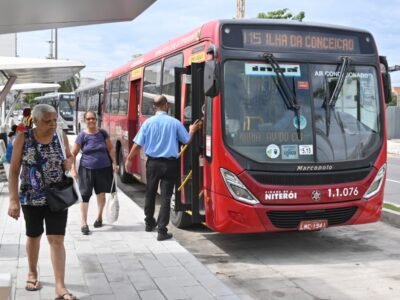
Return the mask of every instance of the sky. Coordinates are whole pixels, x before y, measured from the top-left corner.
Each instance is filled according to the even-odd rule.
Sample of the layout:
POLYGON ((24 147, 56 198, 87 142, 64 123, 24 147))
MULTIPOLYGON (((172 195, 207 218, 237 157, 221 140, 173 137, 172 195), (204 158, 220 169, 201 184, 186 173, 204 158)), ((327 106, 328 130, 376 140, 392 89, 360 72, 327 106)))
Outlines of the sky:
MULTIPOLYGON (((158 0, 135 19, 129 22, 114 23, 66 28, 58 29, 58 58, 81 61, 87 66, 81 73, 81 77, 87 77, 102 80, 108 72, 128 62, 134 54, 143 54, 176 37, 192 30, 213 19, 230 19, 236 17, 236 0, 205 0, 201 1, 185 0, 158 0)), ((363 29, 371 32, 375 38, 380 55, 386 55, 390 66, 400 64, 400 0, 262 0, 247 0, 245 18, 255 18, 259 12, 266 12, 286 8, 295 15, 302 11, 306 12, 304 22, 314 22, 348 26, 363 29)), ((18 56, 43 58, 49 55, 50 30, 18 33, 18 56)), ((400 86, 400 71, 392 73, 392 86, 400 86)))

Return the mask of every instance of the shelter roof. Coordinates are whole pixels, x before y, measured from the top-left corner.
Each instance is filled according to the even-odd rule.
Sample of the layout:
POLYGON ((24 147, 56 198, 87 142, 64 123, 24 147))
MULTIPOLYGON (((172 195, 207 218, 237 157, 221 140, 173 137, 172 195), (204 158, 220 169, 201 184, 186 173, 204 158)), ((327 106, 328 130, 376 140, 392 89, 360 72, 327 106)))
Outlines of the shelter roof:
POLYGON ((0 0, 0 34, 18 32, 67 27, 122 21, 131 21, 157 0, 82 0, 78 1, 64 0, 0 0))
MULTIPOLYGON (((58 90, 61 86, 57 83, 27 83, 23 84, 15 84, 11 87, 10 91, 21 91, 24 93, 42 92, 58 90)), ((3 90, 4 86, 0 86, 0 92, 3 90)))
POLYGON ((8 77, 16 76, 16 80, 15 83, 50 82, 54 82, 65 81, 73 76, 86 66, 80 62, 65 60, 55 60, 31 58, 9 57, 0 57, 0 71, 8 77))

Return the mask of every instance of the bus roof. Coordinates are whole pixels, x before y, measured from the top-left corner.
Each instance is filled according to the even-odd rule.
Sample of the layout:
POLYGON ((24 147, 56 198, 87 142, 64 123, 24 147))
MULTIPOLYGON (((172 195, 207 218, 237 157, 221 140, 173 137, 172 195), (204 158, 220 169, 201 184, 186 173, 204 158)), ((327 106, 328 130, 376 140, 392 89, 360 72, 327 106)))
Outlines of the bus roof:
POLYGON ((75 95, 75 93, 73 92, 50 92, 52 93, 48 93, 42 96, 35 97, 34 99, 35 101, 44 99, 48 98, 55 97, 63 95, 75 95))
POLYGON ((186 47, 206 38, 217 34, 217 31, 221 25, 230 24, 241 24, 246 25, 255 24, 253 25, 262 24, 289 26, 294 26, 298 27, 300 26, 332 29, 366 33, 370 34, 368 31, 357 28, 348 27, 321 23, 303 22, 291 20, 261 19, 253 18, 255 19, 227 19, 213 20, 203 24, 203 25, 189 32, 171 40, 152 50, 138 57, 110 72, 106 76, 106 80, 126 73, 133 69, 151 61, 158 59, 167 53, 170 53, 186 47))
POLYGON ((104 86, 104 81, 93 81, 83 86, 79 86, 75 91, 75 93, 77 93, 88 90, 98 88, 100 90, 102 90, 104 86))

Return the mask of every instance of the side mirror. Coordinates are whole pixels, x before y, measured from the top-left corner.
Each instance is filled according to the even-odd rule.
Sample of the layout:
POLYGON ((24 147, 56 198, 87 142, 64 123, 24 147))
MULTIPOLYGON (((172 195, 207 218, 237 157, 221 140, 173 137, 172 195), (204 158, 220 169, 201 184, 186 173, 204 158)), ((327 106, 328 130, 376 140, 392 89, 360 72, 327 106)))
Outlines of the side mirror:
POLYGON ((218 93, 217 78, 218 70, 218 66, 215 61, 216 60, 211 60, 209 61, 205 61, 204 72, 204 94, 207 96, 211 97, 215 97, 218 93))
POLYGON ((391 80, 389 72, 389 68, 387 60, 385 56, 381 56, 379 57, 380 61, 380 65, 381 69, 382 79, 384 90, 385 103, 390 103, 392 100, 392 95, 391 80))

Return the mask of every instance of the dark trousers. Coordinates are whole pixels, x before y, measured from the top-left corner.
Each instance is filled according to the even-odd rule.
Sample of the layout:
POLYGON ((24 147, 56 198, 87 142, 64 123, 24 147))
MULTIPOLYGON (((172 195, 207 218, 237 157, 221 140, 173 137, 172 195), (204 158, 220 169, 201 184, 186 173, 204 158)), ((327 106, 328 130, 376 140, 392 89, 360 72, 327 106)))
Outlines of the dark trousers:
POLYGON ((161 159, 163 158, 156 159, 148 158, 146 165, 146 177, 147 181, 146 185, 145 208, 144 206, 145 222, 147 225, 151 225, 155 223, 154 217, 156 196, 159 183, 160 183, 161 197, 161 204, 157 222, 158 228, 158 232, 167 232, 167 227, 170 217, 170 202, 174 187, 178 174, 177 166, 178 160, 161 159))

